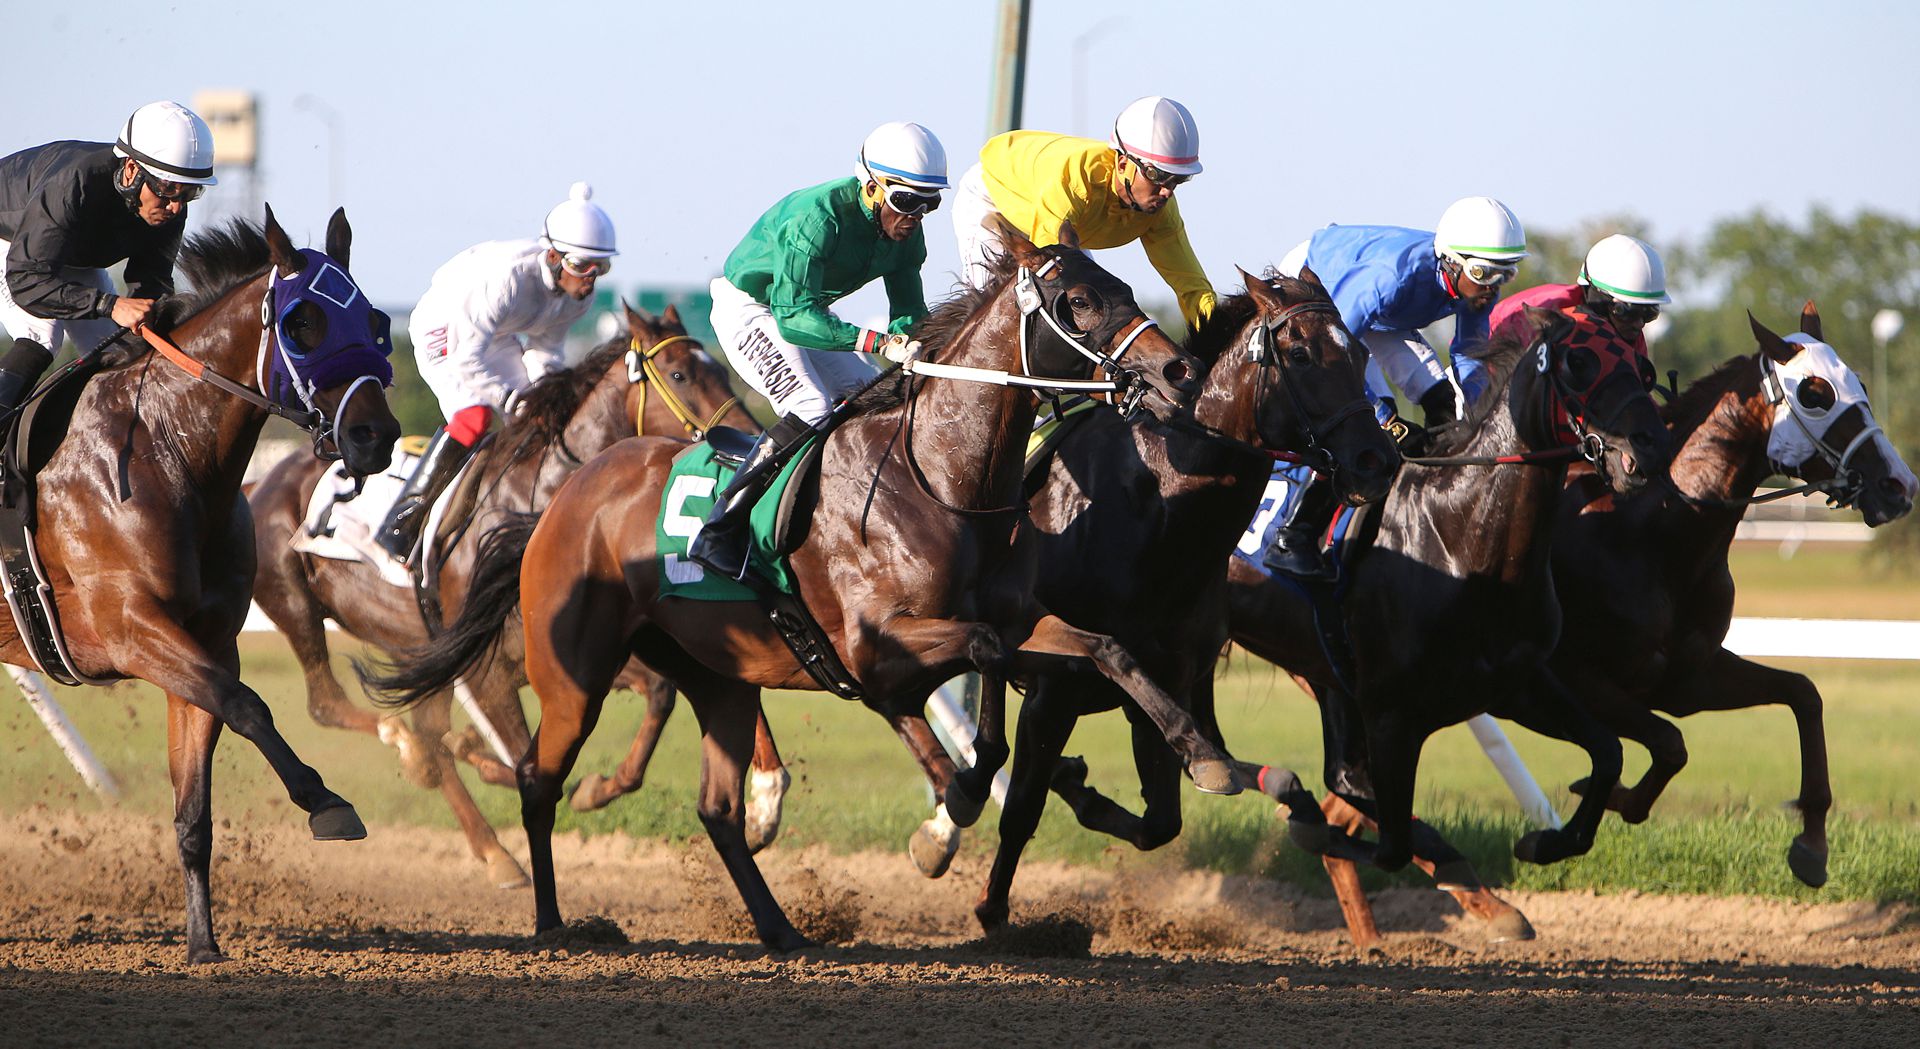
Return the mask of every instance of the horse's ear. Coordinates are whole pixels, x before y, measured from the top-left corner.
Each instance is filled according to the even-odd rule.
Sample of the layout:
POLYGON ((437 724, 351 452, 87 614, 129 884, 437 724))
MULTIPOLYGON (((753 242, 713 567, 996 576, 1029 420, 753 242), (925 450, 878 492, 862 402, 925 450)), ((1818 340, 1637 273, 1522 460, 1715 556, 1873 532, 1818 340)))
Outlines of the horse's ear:
POLYGON ((1569 317, 1557 310, 1540 308, 1529 305, 1523 307, 1530 322, 1540 340, 1551 344, 1558 342, 1573 329, 1574 323, 1569 317))
POLYGON ((1057 237, 1057 243, 1064 247, 1076 250, 1080 248, 1080 239, 1077 231, 1069 220, 1062 220, 1057 237))
POLYGON ((685 327, 676 304, 669 303, 661 316, 663 326, 684 329, 685 327))
POLYGON ((1825 342, 1822 332, 1822 324, 1814 300, 1810 299, 1805 304, 1801 312, 1800 327, 1801 332, 1820 342, 1825 342))
POLYGON ((628 304, 623 296, 620 302, 627 324, 630 333, 637 332, 643 328, 649 328, 653 326, 652 318, 643 310, 638 310, 628 304))
POLYGON ((1331 297, 1330 293, 1326 288, 1320 277, 1308 266, 1303 263, 1299 276, 1300 279, 1308 283, 1323 294, 1331 297))
POLYGON ((275 268, 284 274, 298 273, 304 266, 305 261, 274 217, 270 205, 265 205, 264 236, 269 247, 270 259, 275 268))
POLYGON ((1236 271, 1240 274, 1247 292, 1263 310, 1271 311, 1281 307, 1280 299, 1269 282, 1251 274, 1236 265, 1236 271))
POLYGON ((983 225, 995 232, 1006 252, 1020 265, 1029 269, 1037 269, 1046 262, 1041 251, 1026 235, 997 213, 992 213, 983 220, 983 225))
POLYGON ((350 269, 349 257, 352 238, 352 232, 344 211, 344 207, 338 207, 330 218, 326 236, 326 254, 339 263, 342 268, 350 269))
POLYGON ((1800 351, 1801 345, 1788 342, 1764 326, 1748 310, 1748 317, 1752 331, 1762 351, 1777 364, 1785 364, 1792 360, 1800 351))

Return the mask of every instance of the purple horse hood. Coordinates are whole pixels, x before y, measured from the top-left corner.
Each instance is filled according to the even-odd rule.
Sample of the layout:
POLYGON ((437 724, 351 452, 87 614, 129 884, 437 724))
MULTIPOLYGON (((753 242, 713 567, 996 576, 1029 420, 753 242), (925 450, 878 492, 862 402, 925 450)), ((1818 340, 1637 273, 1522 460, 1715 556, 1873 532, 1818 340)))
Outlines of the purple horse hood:
POLYGON ((306 263, 300 271, 289 275, 274 271, 268 301, 274 350, 265 392, 272 400, 286 407, 318 411, 312 399, 319 390, 332 388, 364 377, 378 380, 383 387, 392 384, 393 370, 388 357, 392 348, 391 317, 373 307, 346 271, 326 254, 312 249, 299 249, 306 263), (325 336, 320 346, 304 352, 284 328, 291 312, 304 301, 318 307, 325 316, 325 336))

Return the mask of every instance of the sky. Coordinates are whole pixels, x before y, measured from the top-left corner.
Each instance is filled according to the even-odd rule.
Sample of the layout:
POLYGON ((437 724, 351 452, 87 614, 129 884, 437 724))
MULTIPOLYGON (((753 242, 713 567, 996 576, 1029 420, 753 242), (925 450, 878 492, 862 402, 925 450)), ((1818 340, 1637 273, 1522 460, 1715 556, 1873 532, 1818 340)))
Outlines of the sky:
MULTIPOLYGON (((320 243, 332 206, 344 204, 356 230, 352 269, 376 302, 408 308, 444 260, 474 242, 537 235, 543 214, 583 178, 617 223, 622 251, 610 283, 704 286, 755 218, 786 192, 848 173, 863 135, 885 120, 918 120, 942 137, 956 181, 986 137, 997 3, 725 3, 369 3, 347 0, 288 5, 95 0, 15 5, 8 13, 8 103, 0 113, 0 154, 61 138, 111 139, 136 105, 216 87, 257 91, 264 119, 258 189, 296 239, 320 243)), ((1511 3, 1033 0, 1023 127, 1104 136, 1114 115, 1133 98, 1156 93, 1183 101, 1197 117, 1205 174, 1178 192, 1193 244, 1217 288, 1238 286, 1233 265, 1259 270, 1328 221, 1430 227, 1450 200, 1477 193, 1500 197, 1532 228, 1565 230, 1594 217, 1631 212, 1649 219, 1654 239, 1699 237, 1718 218, 1760 208, 1797 220, 1816 202, 1847 213, 1866 207, 1920 219, 1920 5, 1909 3, 1511 3)), ((928 222, 928 291, 948 288, 958 265, 948 210, 928 222)), ((1147 301, 1171 301, 1135 245, 1099 256, 1147 301)), ((849 320, 870 316, 885 300, 873 289, 843 304, 849 320)), ((239 179, 228 179, 203 205, 243 198, 239 179)))

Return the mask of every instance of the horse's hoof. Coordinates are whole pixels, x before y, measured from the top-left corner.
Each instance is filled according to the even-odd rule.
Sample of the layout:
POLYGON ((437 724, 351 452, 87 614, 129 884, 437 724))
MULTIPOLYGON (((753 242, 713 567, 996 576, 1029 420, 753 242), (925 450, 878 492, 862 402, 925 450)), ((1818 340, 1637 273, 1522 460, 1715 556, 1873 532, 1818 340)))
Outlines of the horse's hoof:
POLYGON ((1063 756, 1058 759, 1050 781, 1050 790, 1057 794, 1084 789, 1089 771, 1088 766, 1084 758, 1080 756, 1063 756))
POLYGON ((607 777, 596 773, 583 778, 569 796, 569 807, 575 812, 586 812, 598 810, 609 803, 613 795, 605 789, 609 781, 607 777))
POLYGON ((937 816, 923 822, 910 839, 909 854, 918 870, 929 879, 939 878, 946 873, 958 849, 961 835, 960 829, 949 820, 937 816))
POLYGON ((1526 917, 1516 909, 1510 909, 1500 915, 1489 920, 1487 926, 1488 940, 1494 943, 1528 941, 1536 939, 1535 931, 1526 917))
POLYGON ((231 959, 216 947, 202 948, 190 948, 188 954, 188 965, 201 965, 225 963, 231 959))
POLYGON ((1809 887, 1818 888, 1824 886, 1828 879, 1826 849, 1809 846, 1797 838, 1790 848, 1788 856, 1789 866, 1796 878, 1809 887))
POLYGON ((377 730, 378 739, 396 749, 405 778, 415 786, 424 789, 437 789, 440 785, 441 774, 437 763, 419 738, 397 717, 387 717, 379 722, 377 730))
POLYGON ((1315 823, 1289 820, 1287 824, 1287 837, 1293 844, 1312 855, 1325 856, 1332 851, 1332 835, 1336 832, 1326 823, 1315 823))
POLYGON ((485 755, 490 753, 490 748, 477 729, 470 724, 459 730, 451 730, 443 735, 442 741, 457 762, 470 762, 472 755, 478 754, 485 755))
POLYGON ((960 779, 956 778, 944 793, 943 800, 946 813, 956 826, 963 828, 973 826, 983 814, 987 798, 976 799, 969 794, 960 779))
POLYGON ((785 930, 779 931, 770 936, 761 937, 763 944, 771 951, 782 954, 790 954, 794 952, 819 946, 811 940, 789 925, 785 930))
POLYGON ((990 903, 983 901, 973 909, 977 920, 984 933, 991 933, 1006 927, 1010 911, 1004 902, 990 903))
POLYGON ((528 877, 514 858, 503 851, 489 856, 485 862, 487 878, 495 888, 509 890, 527 888, 530 884, 528 877))
POLYGON ((1526 862, 1543 865, 1556 863, 1583 852, 1574 837, 1563 829, 1546 829, 1529 832, 1516 842, 1513 850, 1516 858, 1526 862))
POLYGON ((1231 761, 1204 759, 1188 765, 1188 774, 1195 787, 1203 793, 1226 796, 1238 794, 1244 789, 1231 761))
POLYGON ((309 817, 310 830, 315 840, 324 841, 345 841, 360 840, 368 837, 366 828, 351 805, 343 803, 311 813, 309 817))
POLYGON ((774 841, 778 834, 782 818, 784 795, 791 782, 791 774, 783 767, 770 772, 754 770, 750 773, 751 792, 747 807, 745 833, 750 854, 756 854, 774 841))

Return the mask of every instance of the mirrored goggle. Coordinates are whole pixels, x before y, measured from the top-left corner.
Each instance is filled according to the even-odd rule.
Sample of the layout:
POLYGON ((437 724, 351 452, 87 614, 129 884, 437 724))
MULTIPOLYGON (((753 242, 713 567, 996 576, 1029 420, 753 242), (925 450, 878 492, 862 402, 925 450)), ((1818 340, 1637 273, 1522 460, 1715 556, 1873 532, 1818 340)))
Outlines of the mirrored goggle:
POLYGON ((188 183, 178 183, 157 178, 143 170, 142 174, 147 188, 163 201, 180 203, 184 204, 199 199, 207 188, 203 185, 188 183))
POLYGON ((573 254, 563 254, 561 260, 562 268, 571 275, 583 278, 604 275, 610 271, 612 263, 609 257, 588 256, 573 254))
POLYGON ((1628 302, 1623 300, 1613 300, 1607 309, 1611 317, 1618 322, 1629 323, 1647 324, 1659 316, 1661 307, 1657 304, 1628 302))
POLYGON ((928 192, 898 185, 889 185, 885 191, 885 200, 891 209, 904 216, 915 217, 924 215, 938 207, 940 203, 940 196, 938 192, 928 192))
POLYGON ((1473 282, 1484 287, 1497 287, 1513 279, 1517 273, 1517 264, 1497 262, 1473 257, 1461 257, 1460 261, 1462 270, 1466 277, 1473 282))
POLYGON ((1192 179, 1193 175, 1168 172, 1151 163, 1141 160, 1136 157, 1130 157, 1144 178, 1157 187, 1171 189, 1184 184, 1192 179))

